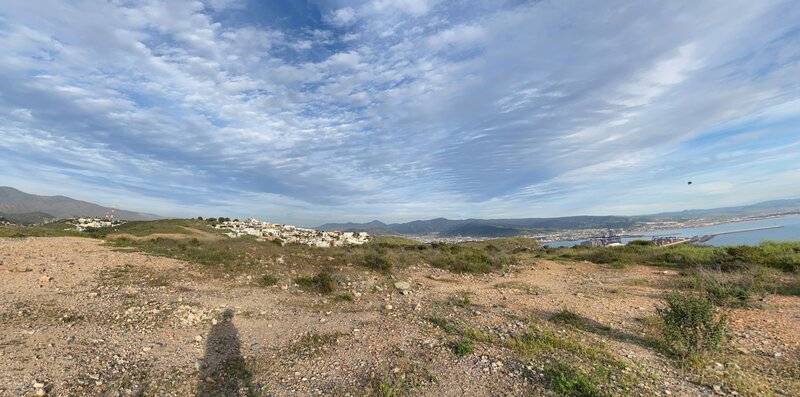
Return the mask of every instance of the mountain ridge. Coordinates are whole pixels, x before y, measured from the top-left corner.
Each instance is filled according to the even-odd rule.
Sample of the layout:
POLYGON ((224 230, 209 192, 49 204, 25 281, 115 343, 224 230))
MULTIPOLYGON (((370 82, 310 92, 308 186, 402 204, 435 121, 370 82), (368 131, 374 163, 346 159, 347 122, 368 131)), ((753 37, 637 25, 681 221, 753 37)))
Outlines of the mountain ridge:
MULTIPOLYGON (((10 217, 18 217, 23 214, 41 214, 56 218, 66 218, 79 216, 96 217, 102 217, 112 210, 111 208, 61 195, 51 196, 45 196, 26 193, 15 188, 6 186, 0 186, 0 212, 8 219, 14 221, 10 217)), ((162 218, 157 215, 140 212, 124 210, 114 208, 115 218, 123 220, 153 220, 162 218)))
POLYGON ((783 213, 800 212, 800 198, 765 201, 746 205, 704 209, 693 209, 652 214, 628 216, 609 215, 603 216, 591 216, 585 215, 544 218, 463 219, 457 220, 442 218, 387 224, 377 221, 362 224, 350 222, 346 223, 328 223, 316 228, 322 230, 363 231, 378 235, 392 234, 409 235, 438 234, 444 236, 504 237, 535 232, 569 229, 607 229, 630 228, 647 222, 669 220, 683 220, 702 217, 722 220, 726 218, 763 215, 774 213, 783 213), (379 224, 384 227, 375 227, 379 224))

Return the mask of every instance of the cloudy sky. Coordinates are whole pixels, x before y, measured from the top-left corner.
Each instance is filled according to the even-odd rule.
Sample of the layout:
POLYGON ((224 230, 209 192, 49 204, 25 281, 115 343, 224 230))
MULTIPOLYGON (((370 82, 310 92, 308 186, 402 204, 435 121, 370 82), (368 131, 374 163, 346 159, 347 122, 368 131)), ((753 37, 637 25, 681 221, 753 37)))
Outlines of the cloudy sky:
POLYGON ((630 1, 410 0, 324 1, 320 0, 94 1, 3 0, 0 4, 0 184, 39 194, 61 194, 98 203, 170 216, 226 215, 314 225, 329 221, 402 221, 435 217, 533 217, 584 214, 637 214, 748 203, 775 198, 800 197, 800 7, 796 1, 630 1))

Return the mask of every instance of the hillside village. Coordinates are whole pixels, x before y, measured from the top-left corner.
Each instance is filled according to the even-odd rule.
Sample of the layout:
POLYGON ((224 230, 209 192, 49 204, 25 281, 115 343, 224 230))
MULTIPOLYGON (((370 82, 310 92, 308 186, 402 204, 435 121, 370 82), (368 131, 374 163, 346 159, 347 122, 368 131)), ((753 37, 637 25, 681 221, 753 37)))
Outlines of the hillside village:
POLYGON ((81 232, 93 229, 116 226, 125 223, 124 221, 116 220, 109 218, 87 217, 81 217, 77 218, 73 218, 68 221, 68 223, 74 226, 76 230, 81 232))
POLYGON ((290 225, 275 224, 254 219, 249 219, 244 221, 234 220, 227 220, 215 225, 215 229, 226 229, 231 230, 225 234, 233 238, 247 235, 270 241, 278 241, 282 243, 294 243, 307 245, 313 247, 337 247, 363 244, 369 241, 369 235, 364 232, 319 231, 312 229, 302 228, 290 225))

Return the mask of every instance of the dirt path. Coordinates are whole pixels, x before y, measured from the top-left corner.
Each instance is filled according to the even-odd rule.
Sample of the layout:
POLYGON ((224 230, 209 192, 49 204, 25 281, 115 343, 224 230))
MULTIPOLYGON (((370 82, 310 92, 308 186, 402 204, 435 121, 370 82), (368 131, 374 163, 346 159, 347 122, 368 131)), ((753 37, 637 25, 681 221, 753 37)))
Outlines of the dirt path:
POLYGON ((177 239, 184 239, 192 237, 197 238, 202 241, 214 241, 223 239, 225 237, 213 233, 193 228, 181 226, 182 229, 186 230, 189 234, 175 233, 154 233, 144 236, 137 236, 127 233, 114 233, 107 236, 110 239, 126 238, 134 241, 151 240, 156 238, 177 239))
MULTIPOLYGON (((642 319, 650 315, 664 292, 656 287, 675 274, 648 267, 635 267, 623 270, 609 269, 586 263, 564 264, 546 261, 523 266, 507 274, 479 276, 457 275, 425 266, 398 271, 392 279, 358 268, 342 268, 335 275, 341 291, 351 291, 354 301, 303 292, 290 282, 295 270, 271 264, 270 271, 281 276, 279 285, 265 288, 257 286, 258 273, 210 280, 194 265, 170 259, 114 250, 95 240, 75 238, 38 238, 34 239, 0 239, 0 396, 36 395, 35 382, 42 382, 49 395, 162 395, 244 395, 247 387, 262 395, 364 395, 366 388, 382 383, 396 384, 399 390, 411 383, 417 386, 406 395, 435 396, 487 396, 552 395, 540 379, 529 377, 502 341, 524 330, 528 318, 546 319, 565 308, 615 331, 604 337, 588 333, 579 334, 584 343, 600 345, 632 366, 647 368, 653 380, 630 391, 636 395, 715 395, 711 388, 687 382, 669 360, 641 343, 642 319), (465 324, 491 336, 498 343, 480 343, 463 358, 452 354, 453 337, 431 323, 434 316, 465 324), (393 286, 397 281, 410 281, 410 293, 403 294, 393 286)), ((762 308, 732 311, 733 348, 742 350, 738 358, 754 365, 785 363, 789 372, 799 360, 800 298, 768 297, 762 308)))

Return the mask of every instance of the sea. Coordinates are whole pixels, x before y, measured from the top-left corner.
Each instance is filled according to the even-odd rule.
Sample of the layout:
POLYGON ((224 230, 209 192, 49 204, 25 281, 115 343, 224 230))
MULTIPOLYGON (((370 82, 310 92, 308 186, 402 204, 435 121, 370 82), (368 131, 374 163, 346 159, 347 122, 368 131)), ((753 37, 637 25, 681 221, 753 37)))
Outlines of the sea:
MULTIPOLYGON (((749 221, 735 222, 703 227, 660 230, 637 233, 646 236, 637 238, 622 238, 623 243, 637 239, 648 239, 653 236, 665 236, 688 237, 740 230, 779 226, 778 228, 741 232, 716 236, 704 243, 706 245, 718 246, 741 245, 757 245, 764 241, 800 241, 800 215, 771 218, 749 221)), ((564 240, 541 243, 552 247, 572 246, 586 240, 564 240)))

